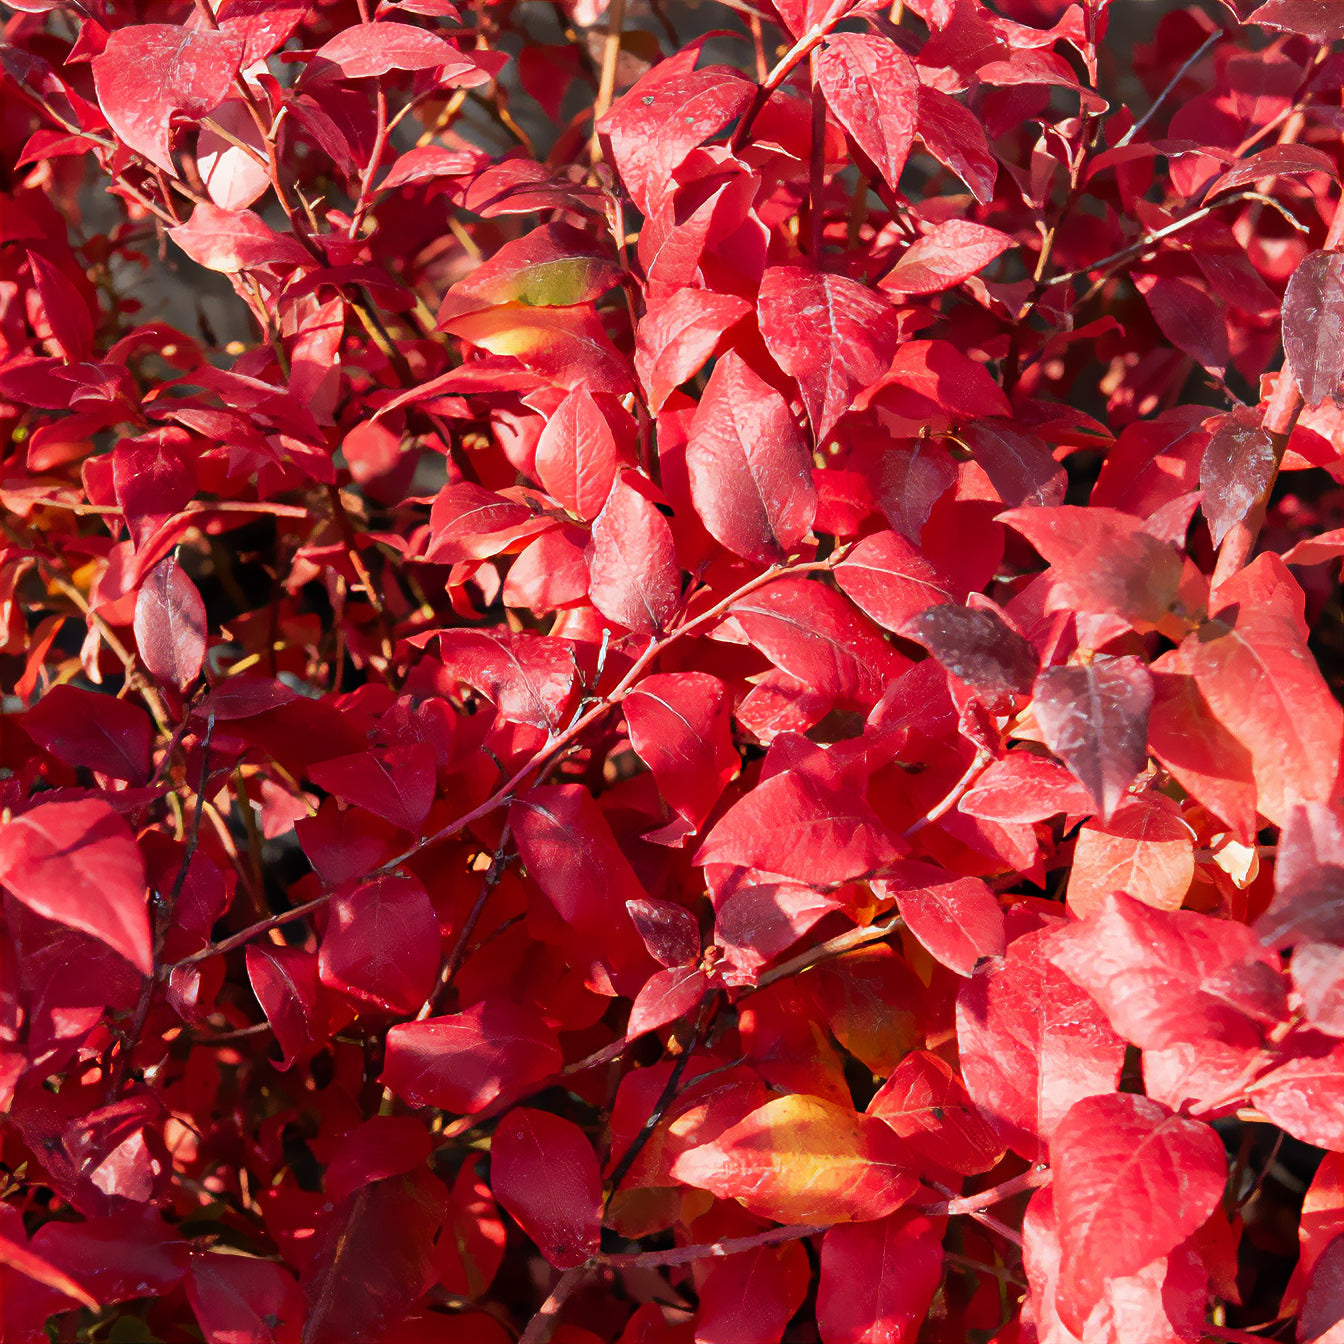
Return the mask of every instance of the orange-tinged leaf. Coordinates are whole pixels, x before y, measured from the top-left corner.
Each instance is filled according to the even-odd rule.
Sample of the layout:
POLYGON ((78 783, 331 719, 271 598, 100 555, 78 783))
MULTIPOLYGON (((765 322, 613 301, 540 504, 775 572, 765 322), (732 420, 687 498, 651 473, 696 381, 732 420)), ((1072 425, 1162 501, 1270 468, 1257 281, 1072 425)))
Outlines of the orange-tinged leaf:
POLYGON ((1167 911, 1180 908, 1194 874, 1194 834, 1172 803, 1158 796, 1148 796, 1126 800, 1106 824, 1094 819, 1084 825, 1079 835, 1069 878, 1067 904, 1080 917, 1097 911, 1110 891, 1122 891, 1147 905, 1167 911))
POLYGON ((905 1148, 885 1125, 821 1098, 795 1094, 772 1099, 713 1141, 682 1154, 670 1169, 674 1178, 723 1198, 735 1198, 750 1211, 784 1223, 837 1223, 882 1218, 908 1200, 917 1188, 917 1179, 905 1165, 905 1148))

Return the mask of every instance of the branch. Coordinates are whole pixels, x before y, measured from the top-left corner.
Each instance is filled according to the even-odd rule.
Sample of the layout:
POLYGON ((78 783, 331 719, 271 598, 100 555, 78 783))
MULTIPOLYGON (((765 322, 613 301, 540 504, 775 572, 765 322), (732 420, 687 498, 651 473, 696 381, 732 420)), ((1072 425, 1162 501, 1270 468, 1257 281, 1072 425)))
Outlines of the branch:
POLYGON ((687 1264, 700 1259, 724 1257, 761 1247, 823 1234, 830 1229, 827 1225, 788 1225, 774 1227, 753 1235, 727 1239, 719 1242, 674 1248, 669 1250, 626 1254, 599 1255, 594 1258, 594 1263, 613 1268, 646 1268, 687 1264))

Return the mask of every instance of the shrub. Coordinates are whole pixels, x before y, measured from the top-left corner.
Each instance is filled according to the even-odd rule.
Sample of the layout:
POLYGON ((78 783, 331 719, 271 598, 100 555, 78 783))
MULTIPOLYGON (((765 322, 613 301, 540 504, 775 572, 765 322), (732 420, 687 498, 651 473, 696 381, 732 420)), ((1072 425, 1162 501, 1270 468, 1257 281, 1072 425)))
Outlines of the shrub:
POLYGON ((1307 0, 1172 10, 1140 41, 1135 6, 1049 0, 636 4, 224 1, 7 0, 0 239, 0 426, 3 430, 0 1046, 0 1290, 5 1340, 705 1344, 1339 1339, 1344 1227, 1344 809, 1341 805, 1344 293, 1339 14, 1307 0))

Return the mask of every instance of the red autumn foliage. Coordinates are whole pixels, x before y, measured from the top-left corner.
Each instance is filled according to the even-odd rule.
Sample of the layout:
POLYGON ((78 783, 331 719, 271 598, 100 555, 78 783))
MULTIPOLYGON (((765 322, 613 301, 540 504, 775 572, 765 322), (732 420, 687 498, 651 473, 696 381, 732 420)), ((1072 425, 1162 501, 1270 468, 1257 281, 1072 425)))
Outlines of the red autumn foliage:
POLYGON ((684 7, 653 0, 220 0, 7 0, 0 77, 0 1333, 11 1344, 104 1339, 251 1344, 543 1344, 1135 1344, 1344 1339, 1344 618, 1338 582, 1344 543, 1344 15, 1322 0, 1148 8, 1127 0, 736 0, 684 7))

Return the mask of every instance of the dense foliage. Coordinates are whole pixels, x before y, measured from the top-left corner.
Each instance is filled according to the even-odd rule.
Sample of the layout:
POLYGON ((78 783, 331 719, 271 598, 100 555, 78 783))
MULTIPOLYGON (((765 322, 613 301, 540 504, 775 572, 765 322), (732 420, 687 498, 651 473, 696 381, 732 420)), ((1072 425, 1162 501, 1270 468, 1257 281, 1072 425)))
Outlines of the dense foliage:
POLYGON ((1172 10, 1136 38, 1146 7, 1102 0, 733 0, 686 9, 654 0, 356 0, 7 0, 0 89, 0 884, 0 1334, 6 1340, 724 1344, 974 1341, 1107 1344, 1344 1340, 1344 632, 1337 575, 1344 548, 1344 5, 1318 0, 1172 10))

